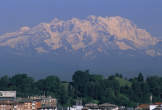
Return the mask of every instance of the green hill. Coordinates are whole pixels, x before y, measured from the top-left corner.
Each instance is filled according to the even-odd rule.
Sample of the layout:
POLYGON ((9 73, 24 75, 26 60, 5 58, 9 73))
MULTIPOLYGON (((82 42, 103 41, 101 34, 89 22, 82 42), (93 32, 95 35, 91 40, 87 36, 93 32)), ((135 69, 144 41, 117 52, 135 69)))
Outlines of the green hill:
POLYGON ((131 86, 131 82, 129 82, 129 81, 119 77, 115 77, 115 78, 118 82, 119 80, 120 86, 129 86, 130 87, 131 86))

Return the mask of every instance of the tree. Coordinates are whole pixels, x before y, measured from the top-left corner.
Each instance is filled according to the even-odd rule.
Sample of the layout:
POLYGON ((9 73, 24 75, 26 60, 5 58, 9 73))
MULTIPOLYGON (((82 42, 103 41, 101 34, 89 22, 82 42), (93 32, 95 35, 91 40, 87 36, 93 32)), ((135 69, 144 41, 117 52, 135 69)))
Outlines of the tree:
POLYGON ((59 96, 60 86, 61 88, 61 83, 59 78, 55 76, 49 76, 44 79, 42 79, 37 82, 37 86, 40 92, 41 91, 40 93, 43 95, 43 94, 47 96, 50 95, 53 97, 58 97, 59 96))
POLYGON ((32 77, 28 77, 27 74, 16 74, 18 75, 14 75, 10 80, 11 85, 10 83, 10 89, 12 90, 16 90, 17 91, 17 95, 22 97, 26 97, 32 95, 33 95, 34 90, 33 92, 34 84, 34 79, 32 77))
POLYGON ((138 81, 142 82, 143 80, 144 82, 144 77, 142 73, 139 73, 138 78, 137 77, 138 81))
POLYGON ((9 86, 10 80, 8 76, 6 75, 0 78, 0 90, 9 90, 9 86))
POLYGON ((77 96, 81 97, 86 96, 86 90, 87 92, 86 86, 90 79, 90 76, 89 71, 76 71, 72 77, 72 81, 73 87, 74 87, 76 91, 75 92, 77 96))
POLYGON ((161 95, 162 91, 162 78, 161 78, 157 76, 150 76, 152 77, 148 77, 146 80, 147 85, 148 83, 150 93, 153 95, 153 102, 160 101, 162 101, 162 93, 161 95))

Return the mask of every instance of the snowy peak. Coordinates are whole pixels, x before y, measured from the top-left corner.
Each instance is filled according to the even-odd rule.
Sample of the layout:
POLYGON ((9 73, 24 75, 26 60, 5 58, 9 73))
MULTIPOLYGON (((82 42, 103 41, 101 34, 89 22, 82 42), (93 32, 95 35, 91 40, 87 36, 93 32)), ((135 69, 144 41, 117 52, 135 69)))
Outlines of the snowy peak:
POLYGON ((0 36, 0 47, 8 47, 19 51, 28 49, 32 49, 38 53, 54 53, 58 50, 63 49, 69 52, 74 51, 82 51, 86 56, 90 54, 99 53, 110 53, 110 50, 113 50, 117 52, 122 51, 130 51, 142 52, 145 54, 153 56, 157 55, 161 55, 161 52, 159 48, 159 41, 156 37, 152 37, 146 30, 139 28, 129 20, 118 16, 114 17, 102 17, 90 16, 85 19, 74 18, 70 20, 65 21, 57 19, 56 18, 49 23, 42 23, 38 25, 31 28, 26 26, 21 28, 17 32, 9 33, 0 36))

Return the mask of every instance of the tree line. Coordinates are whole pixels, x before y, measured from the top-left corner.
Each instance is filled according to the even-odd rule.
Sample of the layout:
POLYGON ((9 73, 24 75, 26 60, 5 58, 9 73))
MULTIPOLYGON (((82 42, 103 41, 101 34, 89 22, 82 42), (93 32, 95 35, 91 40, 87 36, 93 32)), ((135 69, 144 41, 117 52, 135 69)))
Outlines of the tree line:
POLYGON ((8 91, 11 90, 16 90, 17 92, 17 97, 39 96, 42 95, 51 96, 57 98, 58 102, 58 104, 65 106, 69 106, 75 104, 76 99, 77 100, 82 100, 83 104, 90 103, 95 103, 99 104, 108 102, 109 103, 131 107, 137 106, 138 104, 149 103, 158 102, 162 101, 162 77, 158 76, 150 76, 146 78, 145 79, 142 73, 139 73, 138 77, 130 78, 125 78, 120 74, 111 75, 107 77, 105 77, 99 74, 92 74, 91 75, 89 71, 77 71, 73 74, 72 78, 72 82, 62 81, 56 76, 48 76, 44 79, 36 80, 32 77, 31 77, 26 74, 17 74, 11 77, 7 76, 2 76, 0 79, 0 90, 8 91), (152 100, 150 100, 150 96, 153 96, 152 100))

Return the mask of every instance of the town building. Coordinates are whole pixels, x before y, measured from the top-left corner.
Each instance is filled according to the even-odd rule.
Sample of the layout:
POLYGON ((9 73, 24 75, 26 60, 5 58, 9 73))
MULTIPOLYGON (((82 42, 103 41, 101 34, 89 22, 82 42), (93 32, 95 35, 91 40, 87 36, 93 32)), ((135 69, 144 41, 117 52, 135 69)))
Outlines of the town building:
POLYGON ((149 110, 150 106, 149 104, 142 104, 138 106, 137 105, 136 110, 149 110))
POLYGON ((38 108, 38 110, 57 110, 57 108, 55 107, 40 107, 42 108, 38 108))
POLYGON ((99 108, 102 110, 118 110, 119 109, 117 105, 106 103, 99 105, 99 108))
POLYGON ((16 103, 15 104, 16 96, 16 91, 0 91, 0 110, 12 110, 14 107, 16 103))
POLYGON ((149 104, 142 104, 136 107, 136 110, 162 110, 162 102, 155 102, 157 103, 149 104))
POLYGON ((57 101, 56 99, 49 96, 49 97, 42 96, 36 97, 20 98, 16 98, 16 91, 0 91, 0 110, 39 110, 37 109, 42 110, 56 110, 57 101))
POLYGON ((70 106, 70 110, 82 110, 83 108, 83 106, 81 105, 75 105, 71 107, 70 106))
POLYGON ((7 100, 12 101, 16 99, 16 91, 0 91, 0 101, 6 101, 7 100))
POLYGON ((15 103, 16 102, 10 101, 0 101, 0 110, 13 110, 15 103))
POLYGON ((82 110, 119 110, 119 107, 116 105, 107 103, 101 104, 100 105, 91 103, 89 104, 85 104, 85 105, 82 110))
POLYGON ((150 105, 149 110, 162 110, 162 102, 157 102, 155 103, 150 105))
POLYGON ((88 103, 90 104, 85 104, 85 107, 81 110, 100 110, 99 106, 97 105, 99 104, 88 103))

